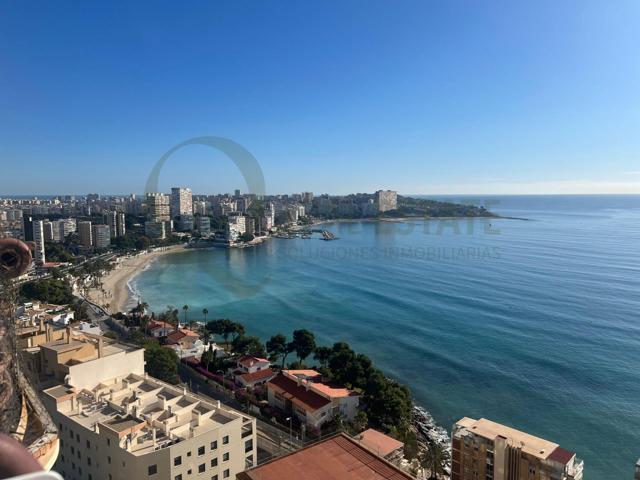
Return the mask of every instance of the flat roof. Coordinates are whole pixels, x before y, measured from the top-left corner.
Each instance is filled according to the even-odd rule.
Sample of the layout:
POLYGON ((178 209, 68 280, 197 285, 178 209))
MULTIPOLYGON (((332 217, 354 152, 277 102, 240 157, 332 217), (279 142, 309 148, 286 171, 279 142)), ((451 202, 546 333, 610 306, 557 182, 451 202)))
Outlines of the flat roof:
POLYGON ((341 434, 238 474, 237 480, 280 480, 287 478, 298 480, 414 480, 411 476, 397 467, 377 456, 346 435, 341 434))
POLYGON ((403 443, 385 434, 374 429, 370 428, 361 433, 357 437, 362 445, 377 454, 383 457, 391 453, 404 447, 403 443))
POLYGON ((477 420, 466 417, 456 423, 456 425, 464 427, 470 432, 492 441, 499 436, 503 437, 522 449, 522 451, 534 457, 544 460, 548 458, 559 446, 558 444, 492 421, 484 418, 477 420))

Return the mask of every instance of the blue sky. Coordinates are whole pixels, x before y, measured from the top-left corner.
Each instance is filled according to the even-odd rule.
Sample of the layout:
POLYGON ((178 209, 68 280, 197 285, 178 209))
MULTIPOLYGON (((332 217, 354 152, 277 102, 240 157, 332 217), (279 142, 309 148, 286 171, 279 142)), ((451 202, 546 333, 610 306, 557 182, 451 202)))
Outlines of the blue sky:
MULTIPOLYGON (((251 151, 263 167, 268 193, 303 191, 342 193, 390 188, 406 193, 640 193, 640 1, 624 1, 375 1, 226 1, 196 2, 2 2, 0 16, 0 194, 103 193, 141 192, 153 163, 172 146, 194 136, 213 135, 231 138, 251 151)), ((218 192, 246 186, 230 160, 205 147, 191 146, 176 153, 161 174, 161 186, 189 185, 197 192, 218 192)))

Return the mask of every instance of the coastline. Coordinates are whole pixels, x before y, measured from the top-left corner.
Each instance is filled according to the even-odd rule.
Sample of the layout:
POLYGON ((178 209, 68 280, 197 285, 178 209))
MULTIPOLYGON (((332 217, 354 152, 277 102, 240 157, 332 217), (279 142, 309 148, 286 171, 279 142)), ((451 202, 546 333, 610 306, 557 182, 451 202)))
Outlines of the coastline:
POLYGON ((398 223, 412 221, 439 221, 462 220, 485 220, 489 221, 494 220, 512 220, 531 221, 527 218, 494 215, 496 216, 457 216, 435 217, 415 216, 393 217, 375 217, 353 218, 340 218, 319 220, 308 225, 310 227, 318 225, 337 223, 352 223, 365 222, 370 223, 383 222, 398 223))
POLYGON ((148 268, 155 260, 164 255, 177 253, 183 251, 190 251, 182 245, 175 245, 155 250, 148 251, 134 255, 130 255, 117 258, 115 267, 102 279, 103 291, 95 289, 91 289, 88 293, 87 297, 93 302, 103 306, 107 304, 110 306, 106 309, 111 313, 116 313, 121 311, 125 311, 127 306, 137 297, 131 285, 132 280, 139 274, 148 268))

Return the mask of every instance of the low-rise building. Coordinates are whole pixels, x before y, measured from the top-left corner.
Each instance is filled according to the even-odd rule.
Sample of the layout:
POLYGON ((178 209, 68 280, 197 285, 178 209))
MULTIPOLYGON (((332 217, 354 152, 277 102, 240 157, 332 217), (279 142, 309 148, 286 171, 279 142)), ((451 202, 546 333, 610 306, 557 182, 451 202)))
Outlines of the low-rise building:
POLYGON ((169 323, 161 321, 151 321, 147 327, 148 333, 155 338, 165 337, 175 330, 176 328, 175 326, 169 323))
POLYGON ((267 383, 269 405, 296 416, 301 422, 316 430, 339 413, 348 421, 353 420, 357 412, 359 403, 359 395, 352 390, 323 383, 321 374, 314 370, 283 370, 280 374, 267 383))
POLYGON ((362 445, 379 456, 386 459, 394 464, 403 457, 404 449, 404 444, 398 440, 390 436, 371 428, 370 428, 355 436, 355 439, 362 445))
POLYGON ((583 462, 577 458, 575 453, 564 449, 555 443, 485 419, 477 420, 465 417, 455 424, 452 431, 452 480, 462 480, 480 478, 491 478, 495 480, 528 480, 532 478, 562 480, 583 480, 583 462))
POLYGON ((236 363, 236 368, 233 372, 234 378, 236 383, 244 387, 252 388, 256 386, 264 384, 276 376, 276 372, 271 369, 271 365, 268 359, 247 355, 239 358, 236 363))
POLYGON ((283 456, 241 473, 237 476, 237 480, 338 480, 413 480, 411 476, 394 465, 381 458, 357 441, 344 434, 340 434, 287 455, 283 456))

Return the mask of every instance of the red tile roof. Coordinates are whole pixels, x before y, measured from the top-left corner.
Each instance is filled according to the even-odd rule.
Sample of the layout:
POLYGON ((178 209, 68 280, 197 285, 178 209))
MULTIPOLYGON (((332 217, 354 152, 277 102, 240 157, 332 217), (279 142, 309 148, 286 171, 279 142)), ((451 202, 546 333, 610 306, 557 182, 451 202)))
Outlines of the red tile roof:
POLYGON ((199 338, 198 334, 192 331, 185 329, 181 329, 170 333, 166 338, 167 343, 177 343, 181 340, 186 338, 193 339, 199 338))
POLYGON ((331 402, 327 399, 316 393, 311 390, 307 390, 304 386, 300 385, 300 386, 294 381, 281 374, 276 377, 267 383, 267 387, 272 389, 280 393, 286 398, 299 405, 306 410, 315 411, 331 402))
POLYGON ((300 480, 414 480, 411 476, 372 453, 344 434, 341 434, 254 468, 238 474, 236 480, 281 480, 285 478, 300 480))
POLYGON ((249 367, 256 363, 261 363, 265 362, 269 363, 268 359, 248 355, 241 357, 238 361, 238 363, 246 367, 249 367))
POLYGON ((391 453, 404 447, 404 444, 397 440, 376 430, 370 428, 361 433, 357 437, 362 445, 380 456, 385 457, 391 453))
POLYGON ((251 373, 245 373, 238 376, 243 379, 245 383, 250 384, 262 380, 269 378, 275 375, 275 373, 272 369, 268 368, 251 373))
POLYGON ((322 375, 318 372, 314 370, 284 370, 283 373, 294 381, 297 379, 308 384, 309 388, 322 395, 331 399, 353 396, 357 395, 357 393, 346 388, 342 387, 336 387, 323 383, 322 382, 322 375))
POLYGON ((566 465, 575 455, 575 453, 564 449, 558 446, 549 456, 547 459, 566 465))

